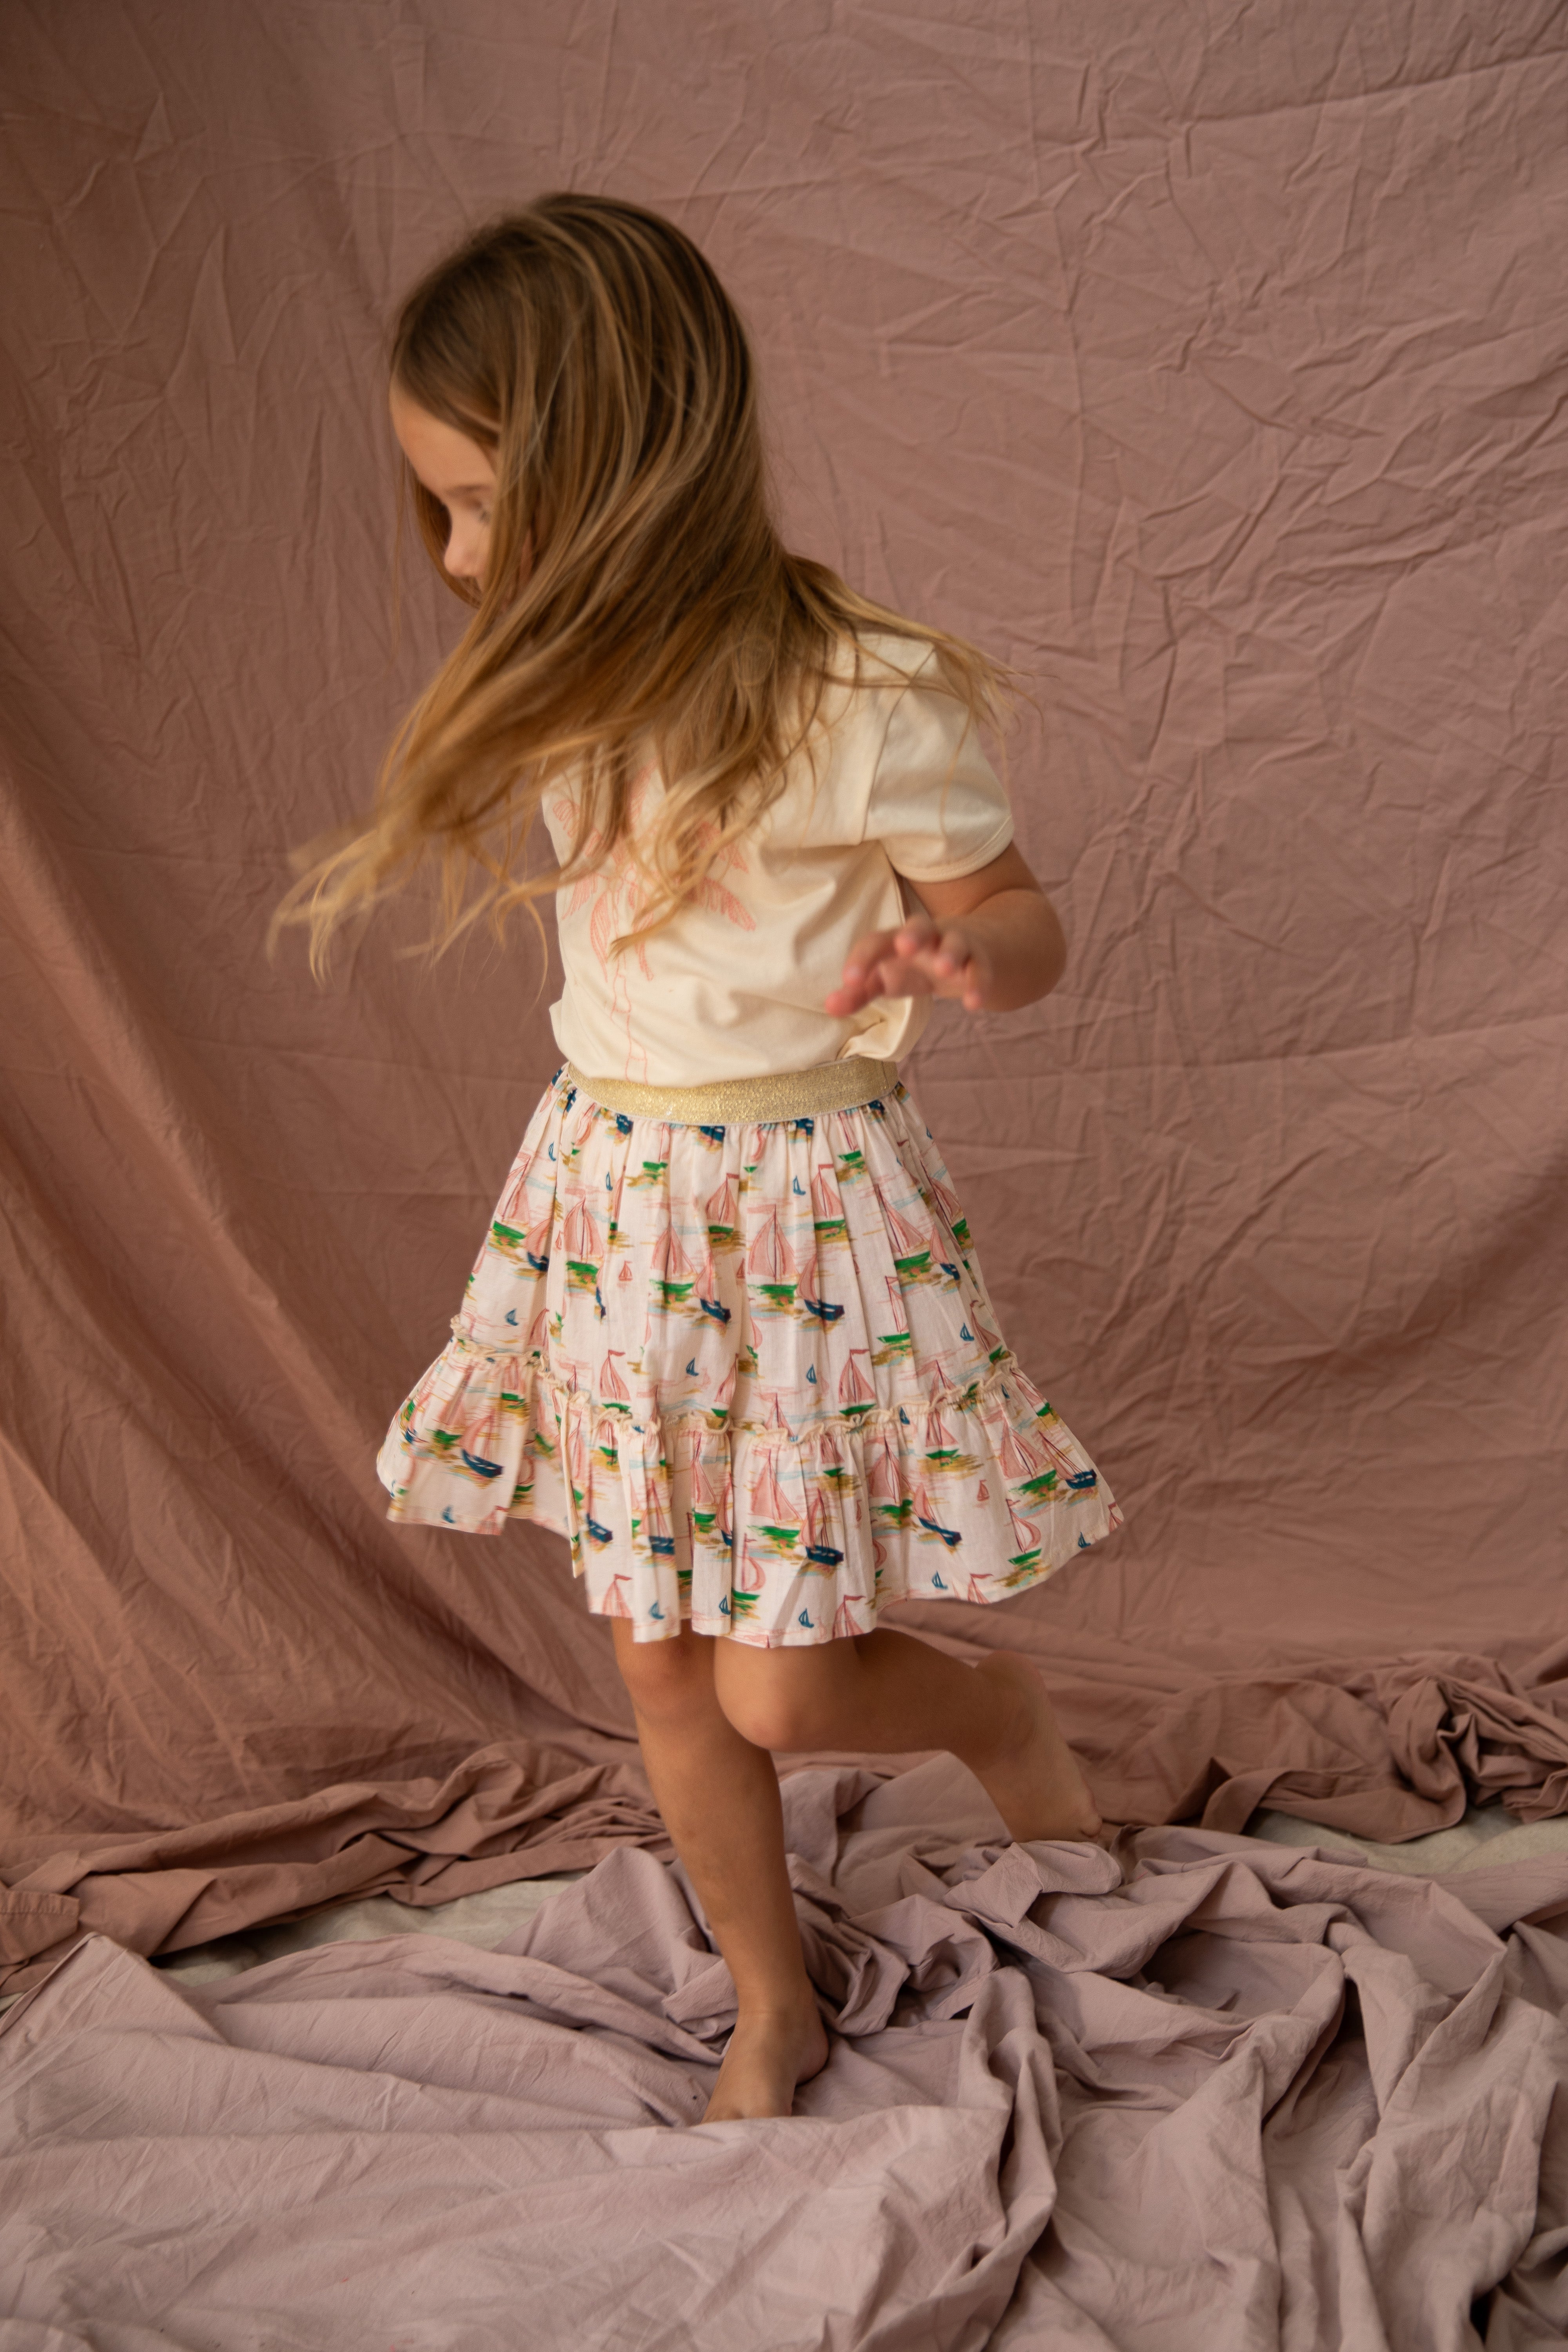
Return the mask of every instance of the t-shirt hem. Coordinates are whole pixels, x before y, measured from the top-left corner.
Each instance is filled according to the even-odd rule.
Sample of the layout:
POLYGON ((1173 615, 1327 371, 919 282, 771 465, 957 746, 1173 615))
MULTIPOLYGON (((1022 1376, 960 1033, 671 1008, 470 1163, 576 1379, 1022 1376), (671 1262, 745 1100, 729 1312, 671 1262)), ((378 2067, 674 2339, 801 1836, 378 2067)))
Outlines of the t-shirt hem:
POLYGON ((934 866, 912 867, 897 864, 889 854, 896 873, 914 883, 962 878, 978 870, 999 856, 1013 841, 1015 831, 1014 820, 1010 815, 979 848, 967 853, 961 858, 934 866))

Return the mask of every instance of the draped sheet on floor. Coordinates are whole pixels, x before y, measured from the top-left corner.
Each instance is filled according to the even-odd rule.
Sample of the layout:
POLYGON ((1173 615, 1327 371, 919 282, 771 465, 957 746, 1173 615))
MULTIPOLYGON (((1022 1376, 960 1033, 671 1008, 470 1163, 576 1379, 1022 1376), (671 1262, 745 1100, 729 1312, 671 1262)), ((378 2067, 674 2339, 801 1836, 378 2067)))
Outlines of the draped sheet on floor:
POLYGON ((1473 2305, 1486 2307, 1489 2347, 1561 2343, 1568 2308, 1562 2253, 1568 2163, 1568 1953, 1519 1910, 1568 1912, 1568 1855, 1539 1866, 1526 1904, 1517 1867, 1418 1881, 1329 1854, 1177 1827, 1135 1832, 1119 1860, 1089 1846, 1008 1844, 961 1768, 943 1759, 883 1783, 853 1768, 797 1773, 785 1785, 796 1908, 833 2037, 828 2065, 778 2122, 700 2124, 734 1995, 679 1871, 623 1847, 491 1950, 428 1935, 323 1945, 207 1986, 179 1985, 95 1935, 0 2022, 1 2200, 0 2248, 26 2283, 11 2309, 41 2331, 17 2343, 136 2352, 153 2342, 331 2352, 346 2340, 510 2347, 521 2318, 538 2345, 855 2346, 888 2352, 1118 2345, 1149 2352, 1459 2344, 1473 2305))

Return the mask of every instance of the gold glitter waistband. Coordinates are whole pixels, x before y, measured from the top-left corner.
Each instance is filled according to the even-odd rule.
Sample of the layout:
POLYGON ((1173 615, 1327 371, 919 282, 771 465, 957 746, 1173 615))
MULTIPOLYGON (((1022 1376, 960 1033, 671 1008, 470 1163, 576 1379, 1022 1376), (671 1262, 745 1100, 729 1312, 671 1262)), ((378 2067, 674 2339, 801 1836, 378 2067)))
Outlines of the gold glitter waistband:
POLYGON ((558 1082, 571 1085, 588 1100, 632 1117, 651 1118, 672 1124, 773 1123, 852 1108, 890 1092, 898 1083, 898 1065, 865 1056, 852 1056, 802 1071, 780 1073, 688 1087, 650 1085, 625 1079, 592 1077, 567 1062, 558 1082))

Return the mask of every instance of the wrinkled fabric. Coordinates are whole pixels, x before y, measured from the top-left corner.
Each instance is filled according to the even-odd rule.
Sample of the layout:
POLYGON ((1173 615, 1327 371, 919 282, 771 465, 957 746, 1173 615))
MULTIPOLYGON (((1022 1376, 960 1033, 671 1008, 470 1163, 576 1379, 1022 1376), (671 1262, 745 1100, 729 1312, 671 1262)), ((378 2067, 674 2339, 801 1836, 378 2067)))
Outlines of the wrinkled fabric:
POLYGON ((833 2032, 830 2059, 787 2119, 709 2126, 697 2121, 734 2013, 733 1989, 679 1869, 623 1848, 490 1952, 431 1937, 324 1947, 211 1986, 183 1989, 95 1937, 0 2021, 0 2257, 16 2320, 79 2328, 103 2352, 150 2345, 330 2347, 353 2340, 511 2347, 521 2314, 540 2344, 874 2347, 879 2352, 1090 2344, 1140 2352, 1306 2352, 1552 2342, 1568 2324, 1563 2276, 1568 1859, 1552 1862, 1529 1922, 1505 1907, 1489 1927, 1456 1890, 1196 1831, 1152 1830, 1124 1843, 1126 1866, 1092 1846, 996 1844, 964 1776, 945 1760, 880 1785, 858 1769, 795 1775, 785 1792, 792 1878, 811 1969, 833 2032))
POLYGON ((755 1125, 673 1123, 608 1109, 562 1070, 535 1111, 489 1225, 447 1345, 405 1401, 377 1457, 392 1518, 497 1535, 514 1516, 566 1535, 591 1612, 628 1621, 638 1642, 697 1633, 759 1647, 809 1645, 868 1633, 892 1601, 957 1597, 984 1606, 1027 1590, 1121 1522, 1095 1466, 998 1335, 963 1213, 935 1142, 901 1083, 855 1108, 755 1125))

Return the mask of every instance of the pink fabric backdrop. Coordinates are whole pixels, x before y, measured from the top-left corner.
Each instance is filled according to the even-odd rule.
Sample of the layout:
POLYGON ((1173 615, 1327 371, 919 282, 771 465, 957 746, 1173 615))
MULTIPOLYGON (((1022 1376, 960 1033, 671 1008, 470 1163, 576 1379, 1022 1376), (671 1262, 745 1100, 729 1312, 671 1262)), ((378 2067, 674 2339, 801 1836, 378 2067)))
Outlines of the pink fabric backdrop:
POLYGON ((1246 5, 890 5, 310 0, 16 0, 5 13, 5 826, 6 1752, 12 1958, 58 1948, 79 1913, 150 1948, 424 1867, 375 1840, 411 1821, 493 1879, 658 1837, 600 1628, 584 1622, 551 1538, 449 1539, 387 1528, 370 1461, 385 1418, 437 1345, 552 1048, 530 938, 424 967, 413 905, 378 923, 325 993, 262 943, 293 845, 364 803, 383 739, 458 619, 416 559, 392 625, 393 491, 378 340, 400 289, 472 220, 554 185, 604 189, 665 207, 704 243, 754 328, 790 537, 874 593, 972 635, 1019 665, 1033 698, 1011 745, 1021 841, 1064 912, 1073 960, 1056 997, 1006 1019, 940 1015, 911 1074, 963 1191, 1005 1328, 1123 1500, 1128 1529, 994 1622, 926 1611, 927 1630, 1035 1647, 1131 1818, 1179 1817, 1300 1766, 1300 1811, 1349 1786, 1377 1796, 1353 1824, 1407 1834, 1464 1804, 1458 1751, 1562 1802, 1557 1642, 1568 1411, 1560 1335, 1568 1095, 1563 795, 1568 29, 1559 0, 1246 5), (1419 1739, 1385 1662, 1436 1656, 1419 1739), (1258 1670, 1295 1664, 1321 1700, 1294 1710, 1258 1670))

